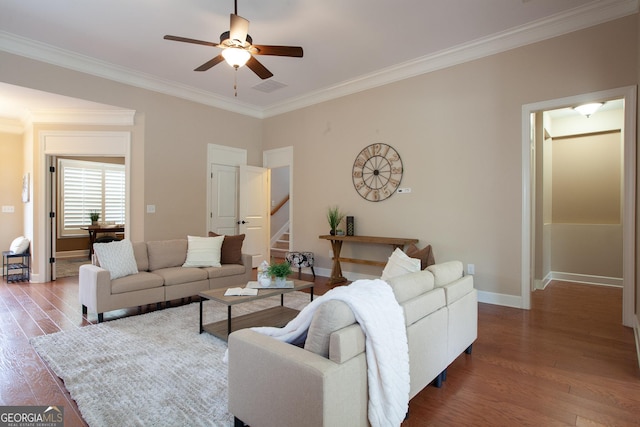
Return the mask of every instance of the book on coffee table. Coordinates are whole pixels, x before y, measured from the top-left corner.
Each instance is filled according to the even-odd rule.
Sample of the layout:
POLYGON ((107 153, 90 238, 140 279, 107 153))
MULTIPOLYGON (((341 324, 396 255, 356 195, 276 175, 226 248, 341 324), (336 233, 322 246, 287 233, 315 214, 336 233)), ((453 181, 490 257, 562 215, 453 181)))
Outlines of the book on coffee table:
POLYGON ((289 280, 285 281, 283 286, 280 286, 276 285, 276 282, 272 280, 270 286, 263 286, 257 281, 249 281, 246 286, 246 288, 255 289, 290 289, 294 288, 294 282, 289 280))
POLYGON ((258 290, 256 289, 246 288, 236 287, 234 288, 228 288, 225 293, 224 296, 254 296, 258 294, 258 290))

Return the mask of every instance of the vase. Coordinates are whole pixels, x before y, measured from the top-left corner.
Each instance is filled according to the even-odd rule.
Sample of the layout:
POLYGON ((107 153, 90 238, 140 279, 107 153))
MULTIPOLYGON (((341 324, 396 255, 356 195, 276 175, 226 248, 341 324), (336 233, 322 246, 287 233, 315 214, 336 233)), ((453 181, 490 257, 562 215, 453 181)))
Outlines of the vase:
POLYGON ((354 230, 355 232, 354 223, 354 217, 352 216, 348 216, 346 217, 346 221, 347 233, 346 231, 347 236, 354 236, 354 230))
POLYGON ((336 231, 332 229, 331 231, 330 229, 330 235, 334 236, 336 233, 336 231))
POLYGON ((258 279, 259 282, 262 287, 269 287, 271 284, 271 277, 263 274, 258 279))
POLYGON ((276 277, 275 280, 275 287, 284 287, 286 283, 286 277, 276 277))

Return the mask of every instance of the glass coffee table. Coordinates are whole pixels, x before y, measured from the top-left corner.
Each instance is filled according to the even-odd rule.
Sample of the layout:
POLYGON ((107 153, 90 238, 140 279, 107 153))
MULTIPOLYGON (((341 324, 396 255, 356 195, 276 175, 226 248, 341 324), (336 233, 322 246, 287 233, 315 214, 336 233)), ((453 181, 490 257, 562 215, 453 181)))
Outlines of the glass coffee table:
POLYGON ((314 283, 300 280, 293 280, 293 287, 283 288, 258 288, 258 294, 250 296, 225 296, 226 288, 216 289, 200 292, 200 322, 199 333, 207 332, 225 341, 230 333, 236 330, 259 326, 266 326, 283 327, 298 314, 298 310, 284 306, 284 294, 305 289, 310 289, 310 301, 313 301, 313 291, 314 283), (232 306, 271 297, 280 295, 280 306, 273 307, 244 315, 232 317, 232 306), (203 304, 204 300, 212 300, 227 306, 227 319, 203 325, 203 304))

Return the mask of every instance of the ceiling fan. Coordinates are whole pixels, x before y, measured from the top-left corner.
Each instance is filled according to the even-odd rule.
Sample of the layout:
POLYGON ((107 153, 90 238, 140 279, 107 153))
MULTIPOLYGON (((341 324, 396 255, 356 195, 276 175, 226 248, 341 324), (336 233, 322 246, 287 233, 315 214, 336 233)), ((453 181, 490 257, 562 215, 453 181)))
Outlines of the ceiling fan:
POLYGON ((249 21, 237 14, 237 0, 234 0, 234 13, 230 15, 230 30, 223 32, 220 36, 220 43, 216 43, 171 35, 165 35, 163 39, 215 47, 223 49, 220 54, 198 67, 193 71, 205 71, 225 60, 236 69, 245 65, 262 79, 268 79, 274 75, 265 66, 256 59, 253 55, 264 55, 298 57, 303 57, 303 47, 291 46, 255 45, 248 33, 249 21))

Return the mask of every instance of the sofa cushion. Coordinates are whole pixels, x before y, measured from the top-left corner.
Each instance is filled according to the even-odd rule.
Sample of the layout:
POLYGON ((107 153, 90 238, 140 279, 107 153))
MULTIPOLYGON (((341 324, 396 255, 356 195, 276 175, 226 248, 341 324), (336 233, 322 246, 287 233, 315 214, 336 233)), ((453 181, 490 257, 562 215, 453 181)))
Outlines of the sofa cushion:
POLYGON ((186 259, 182 266, 185 267, 220 267, 221 246, 224 240, 224 236, 212 237, 208 237, 188 236, 188 246, 186 259))
POLYGON ((304 347, 307 350, 327 358, 329 357, 329 349, 330 335, 335 331, 355 323, 355 317, 351 309, 345 302, 338 300, 330 300, 321 304, 315 312, 308 330, 307 336, 304 347))
POLYGON ((115 279, 111 281, 111 293, 114 294, 124 293, 155 288, 163 286, 163 278, 153 273, 142 271, 139 273, 115 279))
POLYGON ((173 239, 175 240, 153 241, 147 242, 147 247, 149 262, 149 270, 152 271, 163 268, 182 266, 186 260, 187 248, 187 239, 173 239))
MULTIPOLYGON (((245 238, 245 234, 238 235, 224 235, 224 239, 221 250, 221 264, 242 264, 242 248, 243 242, 245 238)), ((209 237, 216 237, 220 235, 213 232, 209 232, 209 237)))
POLYGON ((99 261, 101 267, 110 272, 111 280, 138 273, 136 261, 134 255, 132 243, 127 239, 105 243, 94 243, 93 249, 99 261))
POLYGON ((419 259, 421 264, 421 270, 423 270, 427 267, 431 265, 435 264, 435 260, 433 252, 431 245, 427 245, 424 249, 418 249, 415 244, 410 244, 404 252, 411 258, 419 259))
POLYGON ((458 261, 451 261, 437 264, 427 267, 427 270, 432 272, 434 276, 435 282, 435 287, 440 287, 452 282, 462 277, 463 273, 463 267, 462 262, 458 261))
POLYGON ((188 283, 203 280, 207 280, 208 278, 207 272, 203 269, 191 267, 170 267, 168 268, 154 270, 153 273, 163 278, 165 286, 169 286, 188 283))
POLYGON ((420 260, 408 257, 400 248, 396 248, 388 260, 387 264, 386 264, 382 273, 381 279, 386 281, 387 279, 409 273, 413 272, 420 271, 420 260))
POLYGON ((473 290, 473 276, 467 275, 459 279, 444 286, 443 289, 445 290, 447 305, 449 305, 458 300, 473 290))
POLYGON ((241 275, 245 273, 247 267, 241 264, 222 264, 221 267, 205 267, 201 269, 206 271, 209 278, 214 278, 231 276, 236 275, 241 275))
POLYGON ((387 282, 392 288, 397 301, 402 304, 402 303, 423 293, 426 293, 434 288, 434 276, 429 270, 422 270, 417 272, 407 274, 388 279, 387 282))
POLYGON ((404 312, 406 326, 409 326, 436 311, 444 307, 447 303, 445 295, 445 291, 441 288, 438 288, 418 296, 407 301, 402 305, 404 312))
POLYGON ((132 242, 133 249, 138 271, 149 271, 149 263, 148 259, 147 246, 145 242, 132 242))

